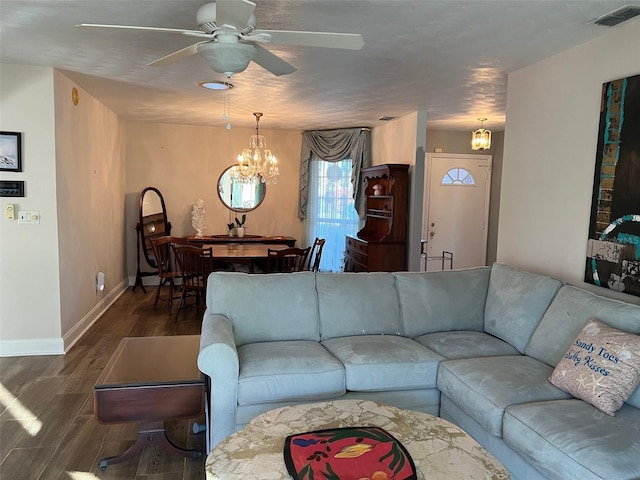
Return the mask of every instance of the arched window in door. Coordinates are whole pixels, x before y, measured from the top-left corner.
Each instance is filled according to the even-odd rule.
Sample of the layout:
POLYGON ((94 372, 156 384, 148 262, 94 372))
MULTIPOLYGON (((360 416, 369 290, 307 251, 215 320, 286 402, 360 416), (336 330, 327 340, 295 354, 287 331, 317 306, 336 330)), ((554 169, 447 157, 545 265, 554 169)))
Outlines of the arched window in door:
POLYGON ((463 168, 453 168, 446 172, 441 181, 441 185, 476 185, 476 182, 471 173, 467 170, 463 168))

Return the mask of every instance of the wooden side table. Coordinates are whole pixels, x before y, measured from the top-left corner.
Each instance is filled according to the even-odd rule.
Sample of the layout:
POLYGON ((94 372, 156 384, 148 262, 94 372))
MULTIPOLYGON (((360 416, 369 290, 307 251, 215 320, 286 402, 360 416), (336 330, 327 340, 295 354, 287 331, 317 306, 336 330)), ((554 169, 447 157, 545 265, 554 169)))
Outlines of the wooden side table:
POLYGON ((167 436, 164 425, 165 421, 198 417, 204 412, 205 390, 204 376, 197 368, 200 335, 185 335, 161 337, 131 337, 122 340, 97 381, 94 390, 94 413, 98 422, 108 424, 139 422, 138 438, 130 448, 118 455, 101 459, 98 466, 102 471, 109 465, 125 461, 136 455, 147 445, 156 444, 171 454, 194 458, 202 458, 202 452, 195 450, 187 450, 174 445, 167 436))

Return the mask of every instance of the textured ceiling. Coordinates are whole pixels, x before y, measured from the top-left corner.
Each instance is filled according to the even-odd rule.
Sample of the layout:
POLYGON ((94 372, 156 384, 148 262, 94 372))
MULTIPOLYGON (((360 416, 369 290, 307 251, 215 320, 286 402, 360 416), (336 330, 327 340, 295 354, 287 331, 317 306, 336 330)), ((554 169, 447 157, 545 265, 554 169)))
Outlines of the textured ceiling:
MULTIPOLYGON (((491 0, 369 0, 256 0, 257 28, 362 33, 366 45, 359 51, 268 45, 268 49, 298 68, 295 73, 277 78, 254 63, 231 79, 235 87, 229 94, 229 117, 233 126, 255 126, 252 112, 263 111, 262 128, 299 130, 381 125, 380 116, 400 117, 417 110, 426 111, 429 127, 466 130, 478 127, 477 117, 489 118, 485 125, 498 131, 504 126, 506 101, 506 75, 510 72, 611 31, 606 28, 588 22, 629 2, 609 0, 491 0)), ((60 70, 123 118, 155 122, 223 126, 224 93, 208 91, 198 86, 200 80, 224 80, 198 54, 166 67, 148 67, 144 65, 196 41, 192 38, 169 33, 74 28, 77 23, 102 23, 195 29, 195 13, 205 0, 0 0, 0 51, 2 63, 52 66, 60 70)))

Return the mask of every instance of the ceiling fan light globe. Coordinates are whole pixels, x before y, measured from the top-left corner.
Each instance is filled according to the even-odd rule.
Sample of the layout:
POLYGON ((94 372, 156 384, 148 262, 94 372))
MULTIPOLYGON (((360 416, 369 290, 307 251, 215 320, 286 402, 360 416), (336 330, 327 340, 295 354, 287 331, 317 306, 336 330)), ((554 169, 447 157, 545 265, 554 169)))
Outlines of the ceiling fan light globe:
POLYGON ((215 71, 222 74, 237 73, 244 71, 255 57, 257 53, 256 48, 249 44, 237 43, 215 43, 211 42, 202 44, 198 46, 198 52, 207 62, 210 67, 215 71))

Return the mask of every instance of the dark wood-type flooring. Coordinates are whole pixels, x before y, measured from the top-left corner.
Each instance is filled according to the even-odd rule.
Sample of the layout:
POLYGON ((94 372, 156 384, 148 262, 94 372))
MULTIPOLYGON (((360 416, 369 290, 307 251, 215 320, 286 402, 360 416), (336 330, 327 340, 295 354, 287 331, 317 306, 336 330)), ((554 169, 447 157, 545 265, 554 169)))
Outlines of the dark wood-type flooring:
MULTIPOLYGON (((139 288, 134 292, 129 288, 70 350, 66 355, 0 358, 0 478, 8 480, 80 480, 111 479, 168 480, 205 479, 204 468, 205 455, 199 460, 169 455, 156 446, 147 446, 142 453, 124 463, 111 465, 104 471, 98 470, 98 459, 118 454, 130 446, 137 437, 137 424, 101 425, 95 419, 93 413, 93 386, 121 339, 128 336, 158 336, 199 334, 203 309, 189 308, 181 312, 179 322, 175 322, 175 313, 169 318, 166 303, 159 302, 157 309, 153 309, 153 297, 156 287, 148 287, 145 295, 139 288)), ((173 442, 182 447, 205 451, 205 433, 194 435, 191 429, 193 421, 202 423, 204 418, 166 423, 168 435, 173 442)))

